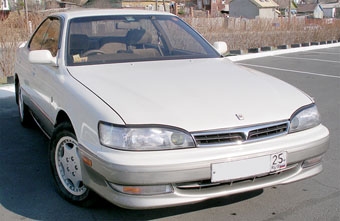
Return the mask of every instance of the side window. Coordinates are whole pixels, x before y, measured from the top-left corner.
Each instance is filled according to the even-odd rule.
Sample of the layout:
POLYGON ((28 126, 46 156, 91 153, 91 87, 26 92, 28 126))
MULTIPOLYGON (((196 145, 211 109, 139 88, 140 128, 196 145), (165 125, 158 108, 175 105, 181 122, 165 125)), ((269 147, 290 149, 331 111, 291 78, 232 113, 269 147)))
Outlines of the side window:
POLYGON ((50 19, 46 19, 40 26, 38 29, 34 34, 32 38, 29 46, 30 50, 41 50, 41 46, 48 28, 51 22, 51 20, 50 19))
POLYGON ((31 40, 30 44, 29 46, 30 50, 41 50, 43 49, 48 50, 51 52, 52 56, 56 56, 58 50, 58 46, 60 30, 60 22, 58 19, 54 18, 47 18, 35 33, 31 40))

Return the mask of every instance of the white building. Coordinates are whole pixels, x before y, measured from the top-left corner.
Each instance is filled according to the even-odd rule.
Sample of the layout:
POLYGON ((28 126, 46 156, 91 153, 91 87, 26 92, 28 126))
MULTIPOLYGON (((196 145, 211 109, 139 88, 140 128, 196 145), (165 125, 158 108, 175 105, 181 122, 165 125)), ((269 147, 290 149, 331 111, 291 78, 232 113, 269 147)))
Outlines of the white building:
POLYGON ((10 10, 10 6, 9 5, 8 0, 0 0, 0 10, 3 11, 9 11, 10 10))
POLYGON ((329 18, 340 18, 340 3, 339 1, 335 3, 321 4, 323 9, 324 15, 324 17, 329 18))
POLYGON ((253 19, 257 17, 264 18, 274 18, 278 17, 278 13, 277 9, 279 5, 272 0, 232 0, 229 4, 229 11, 230 17, 242 17, 244 18, 253 19))

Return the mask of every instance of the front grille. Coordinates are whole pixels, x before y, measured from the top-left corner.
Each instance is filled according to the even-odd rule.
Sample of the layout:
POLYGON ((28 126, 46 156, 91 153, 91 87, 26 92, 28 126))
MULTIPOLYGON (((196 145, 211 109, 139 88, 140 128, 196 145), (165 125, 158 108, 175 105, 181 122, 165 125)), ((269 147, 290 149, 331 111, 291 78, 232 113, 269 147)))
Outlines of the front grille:
POLYGON ((196 142, 200 145, 206 145, 220 143, 233 143, 245 140, 244 134, 242 133, 223 133, 219 134, 210 134, 196 135, 195 138, 196 142))
POLYGON ((287 132, 288 128, 288 124, 286 123, 282 124, 267 127, 263 128, 256 129, 249 132, 248 139, 249 140, 264 138, 273 136, 287 132))
POLYGON ((198 146, 224 145, 238 144, 246 142, 255 141, 262 139, 267 139, 282 135, 287 134, 289 126, 289 122, 280 122, 278 123, 274 123, 262 125, 253 126, 244 128, 238 128, 230 130, 223 130, 202 132, 192 133, 198 146))

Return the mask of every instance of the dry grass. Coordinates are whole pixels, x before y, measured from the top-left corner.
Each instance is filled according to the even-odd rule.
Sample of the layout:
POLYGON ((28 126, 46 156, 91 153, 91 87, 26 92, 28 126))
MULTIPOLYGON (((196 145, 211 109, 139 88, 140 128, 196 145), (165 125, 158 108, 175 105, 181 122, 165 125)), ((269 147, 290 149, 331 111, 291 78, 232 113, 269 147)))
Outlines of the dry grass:
POLYGON ((185 20, 199 31, 209 42, 220 41, 226 41, 231 50, 241 49, 256 48, 264 46, 270 46, 289 45, 297 43, 319 42, 321 41, 336 40, 340 40, 340 20, 332 19, 323 20, 317 19, 293 18, 290 20, 286 18, 274 19, 256 19, 250 20, 235 18, 224 18, 220 17, 207 19, 201 18, 185 18, 185 20))
MULTIPOLYGON (((297 43, 316 42, 340 39, 340 20, 318 20, 299 18, 293 18, 290 20, 286 18, 276 19, 258 19, 248 20, 244 19, 219 17, 215 18, 193 18, 187 17, 183 19, 201 33, 209 42, 220 41, 226 41, 230 50, 256 48, 264 46, 270 46, 274 47, 285 44, 288 45, 297 43)), ((27 40, 31 34, 28 30, 26 19, 24 13, 19 14, 13 11, 8 19, 0 23, 0 46, 1 50, 0 61, 0 77, 12 76, 16 53, 16 49, 20 42, 27 40)), ((29 19, 32 23, 33 30, 37 27, 42 20, 48 13, 29 13, 29 19)))

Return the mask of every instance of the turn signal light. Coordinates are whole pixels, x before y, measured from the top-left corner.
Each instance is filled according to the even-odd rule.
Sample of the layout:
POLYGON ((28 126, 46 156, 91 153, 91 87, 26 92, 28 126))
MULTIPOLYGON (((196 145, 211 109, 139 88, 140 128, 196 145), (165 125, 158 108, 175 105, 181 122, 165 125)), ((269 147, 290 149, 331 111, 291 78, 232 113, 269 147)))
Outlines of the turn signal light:
POLYGON ((173 189, 171 185, 162 185, 142 186, 124 186, 116 184, 110 183, 109 183, 112 188, 119 192, 132 195, 151 195, 164 194, 173 192, 173 189))
POLYGON ((302 165, 303 168, 305 168, 313 166, 320 163, 323 157, 323 155, 322 155, 312 158, 309 159, 304 161, 302 165))
POLYGON ((91 167, 92 167, 92 160, 88 158, 85 156, 83 156, 82 159, 85 165, 87 165, 91 167))

